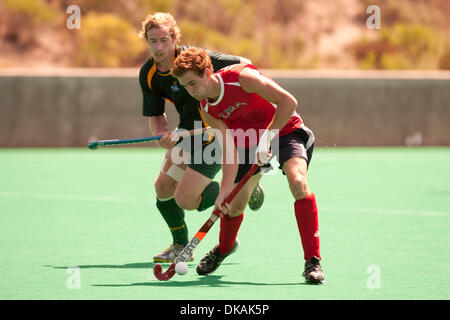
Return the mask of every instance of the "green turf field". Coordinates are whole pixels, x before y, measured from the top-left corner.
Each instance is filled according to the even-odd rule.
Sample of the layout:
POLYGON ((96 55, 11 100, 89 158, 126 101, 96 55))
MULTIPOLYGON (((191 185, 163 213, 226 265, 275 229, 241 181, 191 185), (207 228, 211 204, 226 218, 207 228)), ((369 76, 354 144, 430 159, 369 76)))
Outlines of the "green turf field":
MULTIPOLYGON (((293 202, 285 178, 280 173, 263 177, 262 183, 267 196, 263 208, 257 212, 247 211, 239 236, 242 248, 227 259, 213 276, 199 277, 195 271, 196 262, 218 242, 218 222, 211 230, 196 250, 196 258, 186 276, 176 275, 166 283, 155 280, 152 273, 152 256, 167 246, 171 239, 156 209, 153 182, 159 172, 162 150, 142 148, 112 148, 93 151, 87 149, 0 149, 0 299, 270 299, 450 299, 450 148, 316 148, 309 174, 309 183, 318 200, 322 261, 326 282, 318 286, 305 285, 301 276, 303 269, 302 251, 293 211, 293 202)), ((191 237, 206 220, 210 211, 201 213, 186 212, 191 237)))

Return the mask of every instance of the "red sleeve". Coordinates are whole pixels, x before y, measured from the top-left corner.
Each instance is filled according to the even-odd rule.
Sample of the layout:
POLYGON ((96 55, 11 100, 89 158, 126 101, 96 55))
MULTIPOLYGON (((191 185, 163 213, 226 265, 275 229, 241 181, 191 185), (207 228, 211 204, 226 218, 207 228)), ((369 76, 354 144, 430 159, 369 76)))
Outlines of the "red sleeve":
POLYGON ((248 68, 253 69, 259 71, 254 65, 250 64, 240 64, 236 65, 233 65, 225 68, 219 71, 219 73, 224 81, 226 83, 235 82, 239 82, 239 75, 243 69, 248 68))

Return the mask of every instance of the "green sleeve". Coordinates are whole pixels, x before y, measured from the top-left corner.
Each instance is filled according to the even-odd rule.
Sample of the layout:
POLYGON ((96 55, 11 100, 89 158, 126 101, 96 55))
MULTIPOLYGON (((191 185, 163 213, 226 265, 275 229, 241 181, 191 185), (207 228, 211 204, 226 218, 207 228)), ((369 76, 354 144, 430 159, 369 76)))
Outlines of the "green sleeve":
POLYGON ((143 116, 159 116, 163 114, 165 110, 165 99, 160 95, 149 87, 147 80, 148 69, 147 64, 141 68, 139 76, 139 81, 143 96, 143 100, 142 111, 143 116))
POLYGON ((214 69, 215 72, 227 66, 240 63, 240 57, 226 54, 218 53, 210 50, 206 50, 211 59, 214 69))

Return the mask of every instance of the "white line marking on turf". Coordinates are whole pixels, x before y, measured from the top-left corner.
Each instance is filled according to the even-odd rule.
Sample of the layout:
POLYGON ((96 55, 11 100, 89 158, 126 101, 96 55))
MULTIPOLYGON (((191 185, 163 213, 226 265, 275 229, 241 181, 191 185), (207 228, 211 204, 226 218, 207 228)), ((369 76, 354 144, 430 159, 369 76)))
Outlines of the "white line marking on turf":
POLYGON ((101 196, 79 195, 56 194, 36 193, 12 192, 0 191, 0 197, 9 198, 30 198, 52 200, 59 200, 82 201, 110 202, 150 202, 150 200, 143 199, 137 198, 130 198, 111 196, 101 196))
MULTIPOLYGON (((36 193, 16 192, 0 191, 0 198, 28 198, 52 200, 84 201, 107 202, 153 202, 150 200, 141 198, 121 197, 117 196, 85 195, 52 194, 42 193, 36 193)), ((377 214, 402 215, 438 216, 444 216, 448 215, 448 212, 442 211, 422 210, 402 209, 367 208, 353 208, 331 207, 323 207, 319 205, 319 211, 333 211, 358 213, 377 214)))
POLYGON ((394 209, 372 208, 346 208, 320 207, 319 205, 319 210, 330 211, 340 211, 340 212, 344 211, 355 213, 353 212, 365 213, 397 215, 411 215, 432 216, 446 216, 449 212, 441 211, 423 210, 401 209, 394 209))

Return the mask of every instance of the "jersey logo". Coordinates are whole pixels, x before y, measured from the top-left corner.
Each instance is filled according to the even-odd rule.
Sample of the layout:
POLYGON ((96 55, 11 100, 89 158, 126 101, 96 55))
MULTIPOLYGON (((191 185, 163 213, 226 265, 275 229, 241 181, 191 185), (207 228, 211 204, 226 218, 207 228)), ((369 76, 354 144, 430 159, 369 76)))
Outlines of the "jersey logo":
POLYGON ((177 92, 180 90, 180 87, 179 87, 177 82, 175 80, 174 83, 170 86, 172 87, 170 87, 172 91, 177 92))
POLYGON ((235 105, 231 106, 230 106, 220 113, 219 116, 224 119, 228 118, 232 113, 234 111, 240 107, 242 105, 247 105, 247 103, 243 102, 244 103, 238 102, 235 105))

